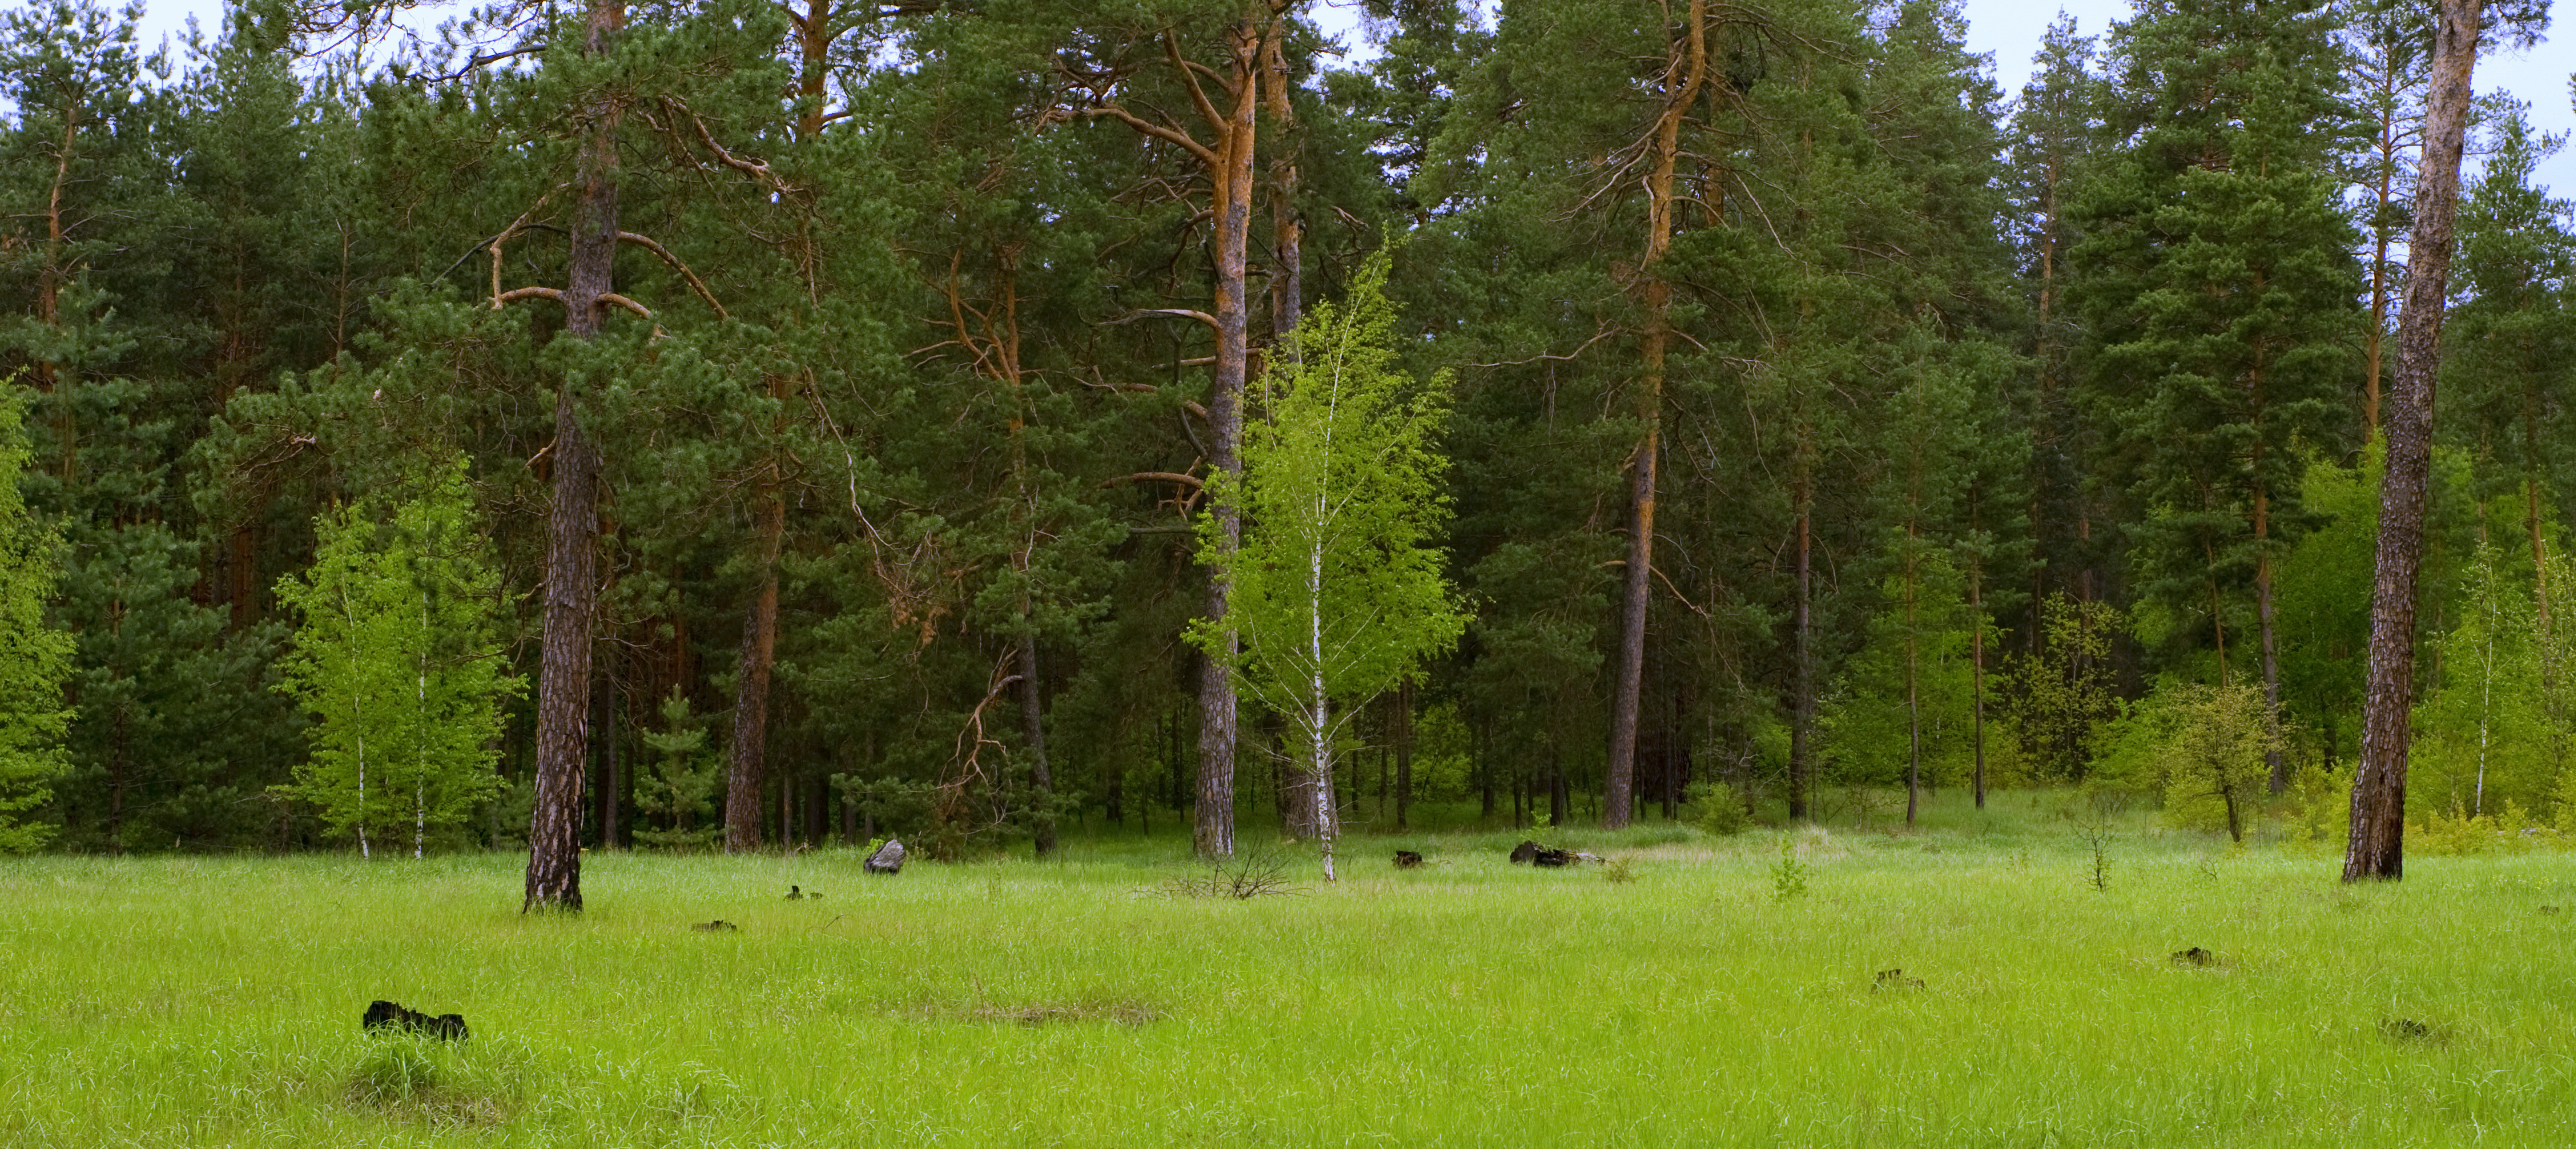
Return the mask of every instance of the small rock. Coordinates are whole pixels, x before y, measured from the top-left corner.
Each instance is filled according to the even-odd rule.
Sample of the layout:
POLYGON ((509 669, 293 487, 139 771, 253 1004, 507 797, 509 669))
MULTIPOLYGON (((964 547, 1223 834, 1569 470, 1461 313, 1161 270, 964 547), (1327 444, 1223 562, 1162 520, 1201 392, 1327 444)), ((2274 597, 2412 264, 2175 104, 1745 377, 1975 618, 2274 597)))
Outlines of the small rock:
POLYGON ((702 923, 692 924, 693 931, 710 933, 729 932, 735 932, 738 928, 735 924, 720 919, 702 923))
POLYGON ((2172 952, 2171 959, 2178 964, 2185 964, 2195 966, 2206 966, 2217 964, 2217 955, 2199 946, 2194 946, 2188 949, 2172 952))
POLYGON ((419 1034, 441 1040, 468 1041, 471 1035, 461 1014, 450 1013, 434 1017, 385 1000, 375 1000, 362 1017, 362 1028, 370 1032, 398 1030, 419 1034))
POLYGON ((1424 865, 1423 855, 1416 851, 1404 850, 1399 850, 1395 852, 1393 861, 1396 868, 1406 869, 1419 868, 1424 865))
POLYGON ((905 860, 905 850, 898 839, 890 839, 867 859, 862 868, 869 874, 898 874, 905 860))

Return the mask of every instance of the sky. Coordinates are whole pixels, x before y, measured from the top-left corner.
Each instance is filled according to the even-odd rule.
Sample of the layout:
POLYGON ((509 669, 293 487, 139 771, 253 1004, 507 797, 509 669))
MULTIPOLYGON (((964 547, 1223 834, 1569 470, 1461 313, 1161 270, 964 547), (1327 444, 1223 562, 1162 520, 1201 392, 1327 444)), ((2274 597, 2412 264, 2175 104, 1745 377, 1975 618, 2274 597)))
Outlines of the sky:
MULTIPOLYGON (((2131 10, 2125 0, 1964 0, 1970 50, 1992 55, 1999 83, 2008 95, 2017 91, 2031 71, 2031 59, 2046 28, 2061 9, 2077 18, 2079 33, 2096 36, 2131 10)), ((2530 103, 2532 121, 2540 130, 2553 133, 2576 132, 2576 108, 2570 108, 2570 72, 2576 70, 2576 50, 2546 41, 2528 50, 2500 52, 2478 62, 2474 84, 2482 94, 2505 90, 2530 103)), ((219 24, 222 0, 148 0, 141 38, 149 45, 167 34, 175 44, 189 16, 195 16, 211 34, 219 24)), ((2537 179, 2564 197, 2576 197, 2576 146, 2545 162, 2537 179)), ((1335 6, 1332 0, 1321 0, 1313 11, 1329 30, 1354 29, 1356 5, 1335 6)), ((2576 33, 2569 33, 2565 42, 2576 45, 2576 33)), ((1346 37, 1356 44, 1362 37, 1353 32, 1346 37)))

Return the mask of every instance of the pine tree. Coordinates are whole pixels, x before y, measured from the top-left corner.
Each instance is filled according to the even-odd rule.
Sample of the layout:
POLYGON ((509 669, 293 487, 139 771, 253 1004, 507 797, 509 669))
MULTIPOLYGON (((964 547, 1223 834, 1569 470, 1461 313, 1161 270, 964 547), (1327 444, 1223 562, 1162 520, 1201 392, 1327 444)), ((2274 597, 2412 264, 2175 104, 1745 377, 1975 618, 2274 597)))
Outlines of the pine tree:
MULTIPOLYGON (((2073 298, 2090 329, 2083 369, 2099 413, 2115 427, 2114 466, 2138 512, 2132 560, 2148 597, 2203 623, 2222 688, 2232 681, 2228 643, 2241 587, 2250 589, 2260 682, 2268 705, 2279 708, 2279 645, 2272 571, 2282 545, 2305 524, 2296 500, 2308 450, 2337 436, 2360 291, 2350 226, 2337 204, 2326 160, 2349 120, 2329 20, 2299 0, 2184 0, 2114 28, 2111 130, 2120 154, 2086 198, 2077 257, 2086 270, 2073 298)), ((2274 755, 2273 792, 2287 786, 2286 763, 2274 755)))

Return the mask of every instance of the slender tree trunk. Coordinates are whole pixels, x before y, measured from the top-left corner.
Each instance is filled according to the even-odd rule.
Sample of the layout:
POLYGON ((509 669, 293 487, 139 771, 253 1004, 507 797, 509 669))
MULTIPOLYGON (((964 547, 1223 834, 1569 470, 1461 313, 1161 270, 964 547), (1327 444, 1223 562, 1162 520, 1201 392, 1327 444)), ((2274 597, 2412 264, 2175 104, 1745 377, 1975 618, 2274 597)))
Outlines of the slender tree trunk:
POLYGON ((1018 645, 1017 668, 1021 680, 1023 744, 1029 760, 1032 785, 1041 808, 1037 811, 1033 833, 1034 852, 1041 856, 1053 853, 1057 847, 1057 829, 1051 804, 1052 781, 1047 754, 1043 717, 1043 703, 1039 680, 1039 657, 1034 627, 1025 628, 1018 645))
MULTIPOLYGON (((536 740, 536 777, 523 910, 546 908, 575 911, 582 908, 578 835, 587 748, 588 698, 596 595, 595 554, 598 529, 598 454, 580 425, 575 380, 564 377, 557 396, 536 740)), ((583 111, 590 133, 580 155, 564 304, 567 338, 590 339, 601 331, 619 238, 616 132, 621 104, 605 92, 592 93, 583 111)), ((591 0, 586 17, 585 53, 601 56, 625 21, 623 0, 591 0)))
MULTIPOLYGON (((2281 726, 2279 661, 2277 656, 2276 615, 2271 558, 2268 543, 2268 491, 2258 484, 2254 494, 2254 530, 2256 546, 2255 584, 2259 647, 2267 731, 2277 734, 2281 726)), ((2288 764, 2277 737, 2267 740, 2266 759, 2270 793, 2275 796, 2286 794, 2289 785, 2288 764)))
POLYGON ((619 744, 618 708, 621 695, 617 682, 618 664, 613 657, 606 676, 605 734, 601 751, 604 762, 603 792, 601 796, 599 845, 603 849, 617 849, 621 844, 620 814, 625 788, 619 744))
POLYGON ((1921 781, 1921 730, 1918 668, 1917 599, 1915 563, 1909 539, 1909 550, 1906 593, 1906 680, 1909 750, 1907 779, 1908 793, 1906 824, 1910 829, 1916 825, 1920 801, 1921 781))
POLYGON ((1815 711, 1812 666, 1812 587, 1810 474, 1802 451, 1796 483, 1796 542, 1795 597, 1793 623, 1792 718, 1790 736, 1789 818, 1796 820, 1810 817, 1811 731, 1815 711))
POLYGON ((1975 808, 1982 811, 1986 805, 1986 772, 1984 696, 1983 691, 1983 636, 1985 619, 1981 599, 1981 565, 1973 566, 1969 573, 1969 595, 1972 649, 1972 701, 1973 765, 1972 782, 1975 808))
POLYGON ((2459 186, 2459 167, 2473 92, 2470 87, 2482 14, 2482 0, 2438 0, 2438 18, 2405 299, 2400 318, 2398 358, 2386 419, 2386 461, 2381 498, 2363 734, 2352 799, 2344 881, 2402 879, 2402 845, 2421 552, 2429 478, 2435 380, 2459 186))
POLYGON ((1409 828, 1409 810, 1412 793, 1412 754, 1414 690, 1412 680, 1408 677, 1399 683, 1397 694, 1397 717, 1395 737, 1395 779, 1396 828, 1401 831, 1409 828))

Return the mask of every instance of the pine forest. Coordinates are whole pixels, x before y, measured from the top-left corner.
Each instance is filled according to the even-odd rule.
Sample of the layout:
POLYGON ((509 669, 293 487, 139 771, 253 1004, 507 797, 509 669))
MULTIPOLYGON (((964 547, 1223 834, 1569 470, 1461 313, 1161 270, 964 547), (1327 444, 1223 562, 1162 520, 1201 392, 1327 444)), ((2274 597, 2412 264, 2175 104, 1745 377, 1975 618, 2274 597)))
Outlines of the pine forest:
POLYGON ((2398 698, 2398 799, 2410 824, 2576 831, 2576 215, 2539 180, 2558 147, 2514 93, 2483 89, 2463 111, 2467 163, 2439 155, 2446 20, 2490 53, 2540 44, 2546 6, 2403 0, 2148 0, 2106 28, 2051 25, 2029 85, 2005 91, 1955 0, 1364 0, 527 0, 484 8, 243 0, 185 42, 150 43, 101 0, 12 0, 0 21, 0 463, 0 849, 86 853, 529 850, 526 905, 580 908, 583 849, 776 850, 901 838, 934 860, 1050 851, 1072 834, 1183 832, 1204 857, 1285 838, 1322 846, 1396 828, 1790 824, 1834 810, 1909 820, 1927 795, 2050 788, 2212 835, 2344 836, 2374 695, 2398 698), (2420 573, 2394 695, 2371 673, 2383 501, 2420 487, 2420 573))

